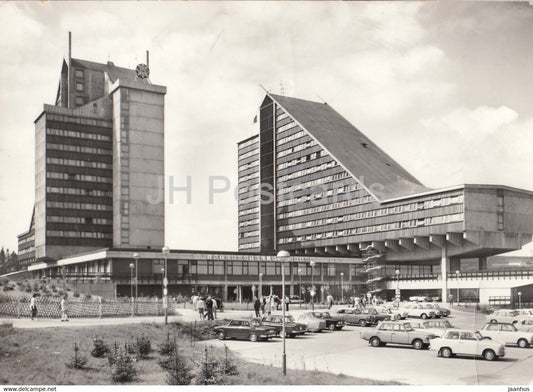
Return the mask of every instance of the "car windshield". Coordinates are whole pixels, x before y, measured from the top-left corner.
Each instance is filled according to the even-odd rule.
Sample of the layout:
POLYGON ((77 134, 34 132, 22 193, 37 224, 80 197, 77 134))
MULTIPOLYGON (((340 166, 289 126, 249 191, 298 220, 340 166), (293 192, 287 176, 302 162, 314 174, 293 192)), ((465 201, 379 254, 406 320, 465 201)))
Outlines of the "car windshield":
POLYGON ((450 322, 446 320, 442 322, 444 328, 452 328, 452 326, 450 322))
POLYGON ((414 330, 413 326, 409 323, 405 323, 403 324, 406 331, 414 331, 414 330))
POLYGON ((294 316, 288 315, 290 316, 286 316, 285 319, 286 322, 293 322, 295 321, 293 317, 294 316))
POLYGON ((258 320, 251 320, 251 323, 250 321, 251 326, 260 326, 261 324, 262 323, 258 320))
POLYGON ((476 336, 477 340, 479 340, 483 339, 483 337, 479 331, 476 331, 475 334, 475 338, 476 336))
POLYGON ((323 315, 323 317, 330 318, 331 318, 331 314, 330 316, 329 312, 324 312, 323 315))

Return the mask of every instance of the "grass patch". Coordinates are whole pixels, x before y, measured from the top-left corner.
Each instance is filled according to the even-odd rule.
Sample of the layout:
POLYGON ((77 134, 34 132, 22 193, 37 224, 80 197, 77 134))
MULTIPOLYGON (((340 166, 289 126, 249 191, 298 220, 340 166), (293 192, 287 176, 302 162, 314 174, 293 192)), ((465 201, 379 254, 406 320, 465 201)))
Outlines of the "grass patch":
MULTIPOLYGON (((97 336, 102 339, 112 352, 130 342, 137 342, 137 338, 144 337, 145 341, 150 341, 152 348, 168 345, 169 337, 174 341, 174 335, 181 354, 193 368, 201 368, 207 347, 210 358, 218 358, 221 362, 226 355, 224 348, 210 347, 209 340, 197 341, 201 339, 210 339, 214 322, 196 323, 196 328, 192 331, 198 340, 191 342, 191 327, 186 324, 172 323, 167 326, 159 324, 138 324, 76 328, 14 329, 9 325, 0 325, 0 366, 2 370, 2 384, 23 385, 113 385, 113 370, 105 356, 98 358, 89 355, 94 348, 93 339, 97 336), (86 357, 87 361, 83 369, 70 369, 64 365, 72 360, 74 343, 79 347, 79 355, 86 357), (22 364, 31 364, 30 368, 22 364)), ((290 370, 285 378, 281 378, 281 369, 247 362, 242 359, 235 353, 231 352, 232 362, 238 374, 225 374, 218 383, 238 385, 374 385, 397 384, 314 371, 290 370)), ((145 385, 166 385, 167 373, 159 364, 164 357, 155 349, 144 360, 140 358, 134 362, 136 374, 132 381, 125 383, 145 385)))

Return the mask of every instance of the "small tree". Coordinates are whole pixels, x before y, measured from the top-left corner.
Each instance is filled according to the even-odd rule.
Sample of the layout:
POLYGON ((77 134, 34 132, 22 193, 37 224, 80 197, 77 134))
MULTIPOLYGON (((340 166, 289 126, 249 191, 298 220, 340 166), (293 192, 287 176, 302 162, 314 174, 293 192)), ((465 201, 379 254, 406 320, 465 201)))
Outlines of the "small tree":
POLYGON ((91 352, 92 357, 101 358, 107 355, 110 351, 109 347, 105 345, 103 338, 99 337, 94 337, 93 340, 93 345, 94 345, 93 349, 91 352))
POLYGON ((173 348, 169 351, 169 355, 165 358, 159 361, 159 365, 167 371, 166 382, 170 385, 189 385, 193 377, 190 367, 184 357, 179 353, 175 337, 174 336, 174 341, 173 348))
POLYGON ((133 358, 129 355, 127 351, 120 349, 110 362, 112 378, 113 382, 124 382, 133 380, 137 374, 137 369, 135 368, 133 358))
POLYGON ((138 337, 136 342, 136 346, 137 352, 139 357, 143 359, 147 357, 148 355, 152 350, 151 346, 151 342, 149 338, 144 336, 145 335, 141 335, 141 337, 138 337))
POLYGON ((75 341, 74 346, 74 353, 70 360, 66 365, 68 367, 74 369, 83 369, 87 363, 88 361, 86 357, 79 353, 80 350, 75 341))

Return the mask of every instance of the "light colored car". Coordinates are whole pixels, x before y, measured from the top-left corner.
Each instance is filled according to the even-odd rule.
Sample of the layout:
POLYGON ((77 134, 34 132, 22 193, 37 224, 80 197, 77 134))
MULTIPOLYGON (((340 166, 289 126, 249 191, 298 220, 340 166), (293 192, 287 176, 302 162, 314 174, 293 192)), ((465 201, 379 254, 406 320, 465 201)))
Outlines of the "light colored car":
POLYGON ((431 334, 412 328, 409 322, 403 321, 399 322, 393 321, 383 321, 376 327, 369 330, 363 330, 360 335, 362 339, 367 340, 374 347, 382 346, 389 343, 394 344, 412 345, 412 347, 418 350, 423 348, 430 344, 430 339, 435 338, 435 335, 431 334))
POLYGON ((519 313, 520 316, 525 317, 533 318, 533 309, 515 309, 515 311, 519 313))
POLYGON ((436 307, 435 304, 427 302, 428 303, 421 303, 422 307, 426 309, 432 310, 435 314, 435 318, 438 318, 443 317, 443 313, 440 308, 436 307))
POLYGON ((409 322, 414 329, 423 330, 426 332, 433 334, 437 337, 442 336, 447 329, 451 329, 455 328, 446 320, 430 320, 420 321, 410 320, 409 322))
POLYGON ((445 358, 449 358, 455 355, 471 356, 482 357, 489 361, 505 356, 505 349, 504 344, 492 340, 488 337, 485 337, 478 331, 460 329, 454 330, 453 329, 445 332, 443 336, 439 338, 432 339, 430 345, 430 350, 436 351, 437 355, 445 358))
POLYGON ((392 320, 402 320, 406 319, 408 315, 408 311, 404 309, 400 309, 400 308, 388 305, 382 305, 378 310, 378 312, 384 313, 390 315, 392 320))
POLYGON ((307 331, 314 332, 320 332, 326 329, 326 320, 324 320, 314 316, 311 312, 306 312, 299 315, 297 319, 298 322, 306 325, 307 331))
POLYGON ((521 317, 519 313, 520 312, 518 312, 514 310, 504 309, 500 309, 487 316, 487 322, 513 323, 517 322, 521 317))
POLYGON ((488 323, 479 331, 483 336, 487 336, 491 338, 495 341, 499 341, 505 344, 515 344, 522 348, 527 348, 531 344, 533 344, 533 333, 529 332, 519 331, 513 324, 503 323, 496 323, 488 323))
POLYGON ((519 331, 529 332, 533 332, 533 318, 522 318, 517 322, 513 324, 519 331))
POLYGON ((357 308, 344 308, 338 310, 335 315, 336 317, 344 320, 347 325, 358 325, 364 327, 375 323, 375 317, 372 315, 368 315, 364 314, 357 308))
POLYGON ((413 304, 407 303, 409 304, 401 304, 404 305, 400 308, 405 310, 408 312, 407 316, 411 318, 421 318, 423 319, 432 318, 436 315, 435 314, 433 310, 424 308, 423 304, 411 303, 413 304))

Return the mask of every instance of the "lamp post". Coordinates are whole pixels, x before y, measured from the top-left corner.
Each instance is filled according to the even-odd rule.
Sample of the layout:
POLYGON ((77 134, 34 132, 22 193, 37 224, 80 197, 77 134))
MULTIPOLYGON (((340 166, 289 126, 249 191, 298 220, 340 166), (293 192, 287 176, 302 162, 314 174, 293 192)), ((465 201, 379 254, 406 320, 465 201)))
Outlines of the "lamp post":
POLYGON ((131 274, 130 275, 131 278, 130 283, 130 294, 132 306, 131 309, 131 316, 134 317, 134 305, 133 286, 133 271, 135 267, 136 266, 132 263, 130 263, 129 266, 131 274))
POLYGON ((162 252, 164 256, 164 273, 165 275, 163 281, 163 304, 165 319, 165 324, 168 324, 168 310, 167 312, 168 304, 168 288, 167 290, 168 282, 168 277, 167 279, 168 273, 167 258, 170 251, 169 247, 165 246, 162 248, 162 252))
POLYGON ((457 304, 458 306, 460 301, 459 296, 459 279, 460 275, 461 275, 459 270, 456 270, 457 287, 457 304))
POLYGON ((262 281, 263 273, 259 273, 259 285, 258 298, 261 298, 262 296, 262 281))
POLYGON ((399 302, 400 298, 399 280, 400 272, 400 270, 398 269, 394 271, 397 279, 396 284, 397 282, 396 287, 395 296, 398 300, 399 302))
POLYGON ((286 297, 285 292, 285 272, 284 265, 287 260, 291 257, 288 251, 282 250, 277 253, 277 258, 279 262, 281 262, 282 286, 282 299, 283 297, 282 304, 282 372, 285 377, 286 373, 286 360, 285 339, 286 338, 285 321, 286 297))
POLYGON ((517 294, 518 294, 519 302, 519 308, 521 311, 522 307, 522 299, 521 301, 522 296, 522 292, 519 291, 517 294))
POLYGON ((344 298, 343 281, 344 273, 342 272, 340 273, 341 279, 341 303, 344 303, 344 298))
POLYGON ((311 269, 312 267, 311 282, 311 301, 312 309, 314 312, 314 297, 316 293, 314 287, 314 268, 316 264, 312 259, 310 262, 311 269))
POLYGON ((301 308, 302 303, 303 299, 300 297, 302 297, 301 282, 301 275, 302 269, 298 269, 299 283, 299 298, 300 296, 299 307, 301 308))
POLYGON ((138 294, 138 266, 139 254, 134 252, 133 257, 135 261, 135 299, 137 302, 138 294))

